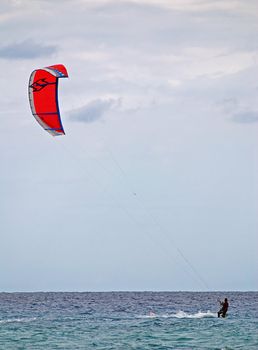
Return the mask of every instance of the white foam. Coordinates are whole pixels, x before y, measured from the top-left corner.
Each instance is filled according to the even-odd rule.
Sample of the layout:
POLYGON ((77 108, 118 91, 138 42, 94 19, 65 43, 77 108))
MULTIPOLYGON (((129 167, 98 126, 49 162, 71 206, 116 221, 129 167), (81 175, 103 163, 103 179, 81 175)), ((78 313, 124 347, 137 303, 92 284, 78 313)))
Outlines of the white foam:
POLYGON ((0 324, 14 323, 19 322, 29 322, 34 321, 37 319, 35 318, 16 318, 12 319, 8 319, 0 320, 0 324))
POLYGON ((184 318, 193 319, 210 318, 214 318, 217 317, 217 313, 213 313, 208 310, 209 311, 205 312, 200 311, 196 313, 193 314, 185 312, 181 310, 174 314, 157 314, 153 312, 151 312, 147 315, 140 315, 139 318, 147 318, 145 319, 152 318, 171 318, 186 319, 184 318))
POLYGON ((196 313, 192 314, 187 313, 183 311, 178 311, 174 316, 177 318, 208 318, 212 318, 217 317, 217 313, 213 313, 208 310, 209 311, 205 312, 200 311, 196 313))

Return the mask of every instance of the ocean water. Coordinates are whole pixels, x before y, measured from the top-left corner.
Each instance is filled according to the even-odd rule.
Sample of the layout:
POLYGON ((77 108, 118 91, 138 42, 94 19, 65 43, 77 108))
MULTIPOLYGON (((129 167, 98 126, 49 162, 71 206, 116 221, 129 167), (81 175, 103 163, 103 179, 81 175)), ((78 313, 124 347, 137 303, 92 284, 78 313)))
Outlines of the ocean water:
POLYGON ((252 292, 212 292, 208 293, 186 292, 106 292, 100 293, 89 292, 85 293, 0 293, 0 349, 6 350, 13 349, 46 349, 90 349, 109 350, 114 349, 125 350, 130 349, 134 350, 155 349, 161 350, 172 349, 219 349, 231 349, 258 350, 258 292, 252 292), (230 304, 227 318, 218 318, 216 313, 219 307, 217 299, 229 298, 230 304))

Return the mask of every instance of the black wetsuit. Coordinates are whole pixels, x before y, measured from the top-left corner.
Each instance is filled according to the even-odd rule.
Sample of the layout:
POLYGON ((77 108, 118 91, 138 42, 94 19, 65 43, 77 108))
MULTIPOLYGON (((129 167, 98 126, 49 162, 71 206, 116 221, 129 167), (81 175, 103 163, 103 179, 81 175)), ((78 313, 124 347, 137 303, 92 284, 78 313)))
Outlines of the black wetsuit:
POLYGON ((218 317, 222 316, 224 318, 226 315, 228 308, 228 303, 226 299, 223 303, 220 304, 222 304, 222 308, 220 309, 218 313, 218 317))

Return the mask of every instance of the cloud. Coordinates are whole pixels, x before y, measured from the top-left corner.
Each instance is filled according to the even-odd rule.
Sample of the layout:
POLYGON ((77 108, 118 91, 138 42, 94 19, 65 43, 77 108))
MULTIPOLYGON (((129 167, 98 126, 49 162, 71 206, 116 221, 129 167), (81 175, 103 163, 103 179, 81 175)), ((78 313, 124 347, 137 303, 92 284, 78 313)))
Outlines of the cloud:
POLYGON ((42 45, 28 39, 18 43, 15 43, 0 47, 0 58, 17 60, 20 59, 27 59, 36 58, 44 56, 48 56, 54 54, 57 50, 57 46, 49 45, 42 45))
POLYGON ((237 123, 249 124, 250 123, 257 123, 258 121, 258 112, 248 111, 240 113, 239 113, 232 116, 232 121, 236 122, 237 123))
POLYGON ((92 123, 100 119, 112 108, 119 103, 118 102, 118 101, 114 99, 102 100, 104 99, 96 99, 81 107, 70 112, 70 119, 73 121, 87 123, 92 123))
MULTIPOLYGON (((128 5, 134 4, 140 6, 150 6, 158 8, 162 8, 179 11, 186 12, 197 12, 220 11, 227 11, 244 12, 244 11, 252 13, 251 10, 257 9, 257 4, 255 0, 249 0, 248 5, 241 0, 226 0, 228 1, 220 0, 215 1, 203 0, 198 1, 194 0, 135 0, 81 0, 81 4, 86 4, 91 7, 107 6, 111 6, 115 4, 128 5)), ((49 1, 51 0, 44 0, 49 1)))

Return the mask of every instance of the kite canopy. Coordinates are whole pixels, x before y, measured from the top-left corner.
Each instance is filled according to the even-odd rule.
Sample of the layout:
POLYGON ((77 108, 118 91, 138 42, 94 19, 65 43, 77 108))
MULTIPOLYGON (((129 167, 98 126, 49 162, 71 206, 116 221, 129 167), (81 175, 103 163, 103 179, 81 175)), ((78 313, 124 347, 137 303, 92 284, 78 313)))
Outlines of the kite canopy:
POLYGON ((58 102, 58 79, 60 78, 69 77, 66 69, 63 64, 59 64, 32 71, 29 82, 29 100, 32 113, 40 125, 53 136, 61 135, 65 134, 61 121, 58 102))

